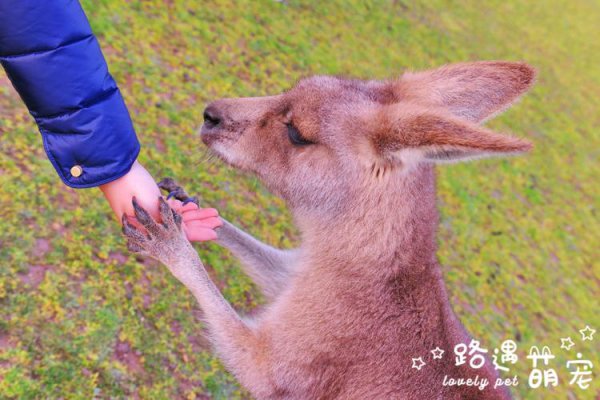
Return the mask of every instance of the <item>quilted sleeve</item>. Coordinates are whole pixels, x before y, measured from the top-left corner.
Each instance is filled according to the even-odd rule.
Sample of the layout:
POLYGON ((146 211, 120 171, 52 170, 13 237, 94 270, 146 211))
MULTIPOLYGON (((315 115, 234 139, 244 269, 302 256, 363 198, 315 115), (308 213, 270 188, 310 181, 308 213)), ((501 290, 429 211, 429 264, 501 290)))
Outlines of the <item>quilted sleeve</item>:
POLYGON ((69 186, 77 188, 93 187, 117 179, 129 171, 139 152, 140 148, 129 114, 118 88, 109 72, 100 48, 78 0, 0 0, 0 61, 13 85, 23 100, 38 125, 48 157, 63 181, 69 186))

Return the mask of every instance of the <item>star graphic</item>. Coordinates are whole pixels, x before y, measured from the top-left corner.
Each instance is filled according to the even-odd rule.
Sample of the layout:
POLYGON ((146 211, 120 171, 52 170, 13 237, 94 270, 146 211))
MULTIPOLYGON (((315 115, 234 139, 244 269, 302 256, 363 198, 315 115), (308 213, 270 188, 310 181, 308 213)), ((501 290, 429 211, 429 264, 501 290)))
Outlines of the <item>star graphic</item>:
POLYGON ((422 357, 417 357, 419 358, 412 358, 412 368, 416 369, 420 371, 422 367, 426 365, 426 364, 422 359, 422 357))
POLYGON ((579 332, 582 334, 582 340, 588 340, 592 341, 593 340, 593 336, 596 331, 597 330, 590 328, 587 324, 585 328, 580 330, 579 332))
POLYGON ((431 349, 432 356, 433 354, 433 359, 442 359, 442 355, 444 354, 444 350, 442 350, 439 346, 432 350, 431 349))
POLYGON ((561 347, 559 348, 563 349, 570 350, 570 348, 574 346, 574 343, 570 337, 566 337, 568 338, 561 338, 561 347))

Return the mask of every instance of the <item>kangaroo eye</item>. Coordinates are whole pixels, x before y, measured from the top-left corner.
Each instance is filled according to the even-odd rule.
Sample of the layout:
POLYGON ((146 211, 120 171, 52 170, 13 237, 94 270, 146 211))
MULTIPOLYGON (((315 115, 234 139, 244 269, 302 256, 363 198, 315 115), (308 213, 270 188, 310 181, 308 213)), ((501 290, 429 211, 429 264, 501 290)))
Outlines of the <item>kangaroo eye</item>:
POLYGON ((291 124, 286 124, 288 137, 291 143, 297 146, 304 146, 309 145, 314 143, 302 137, 299 131, 296 127, 291 124))

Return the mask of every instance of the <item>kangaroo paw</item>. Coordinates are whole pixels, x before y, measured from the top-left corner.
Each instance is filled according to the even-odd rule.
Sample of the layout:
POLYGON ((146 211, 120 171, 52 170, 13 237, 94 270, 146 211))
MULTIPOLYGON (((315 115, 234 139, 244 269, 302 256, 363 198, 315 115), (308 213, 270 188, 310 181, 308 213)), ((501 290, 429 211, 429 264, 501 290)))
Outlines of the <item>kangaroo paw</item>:
POLYGON ((127 218, 123 217, 123 232, 128 240, 128 248, 132 251, 154 258, 165 264, 170 268, 175 265, 183 258, 188 257, 195 252, 183 232, 180 215, 169 207, 166 201, 161 197, 159 200, 159 209, 162 222, 158 222, 153 219, 145 209, 140 206, 134 198, 133 203, 136 218, 145 229, 147 233, 143 233, 127 221, 127 218))
POLYGON ((158 183, 159 188, 169 193, 168 194, 167 199, 174 198, 183 202, 184 205, 191 202, 196 203, 194 204, 199 205, 199 201, 198 197, 193 196, 189 196, 186 192, 176 181, 171 178, 165 178, 158 183))

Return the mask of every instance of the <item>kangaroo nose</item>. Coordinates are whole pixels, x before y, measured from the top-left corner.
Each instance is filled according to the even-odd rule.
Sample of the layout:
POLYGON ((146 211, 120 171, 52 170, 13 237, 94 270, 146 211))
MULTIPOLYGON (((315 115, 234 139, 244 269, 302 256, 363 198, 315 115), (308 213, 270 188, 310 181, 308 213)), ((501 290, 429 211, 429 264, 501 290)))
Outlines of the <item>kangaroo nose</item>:
POLYGON ((209 130, 219 127, 222 121, 222 118, 219 113, 217 109, 213 106, 209 105, 204 111, 203 115, 204 121, 204 127, 209 130))

